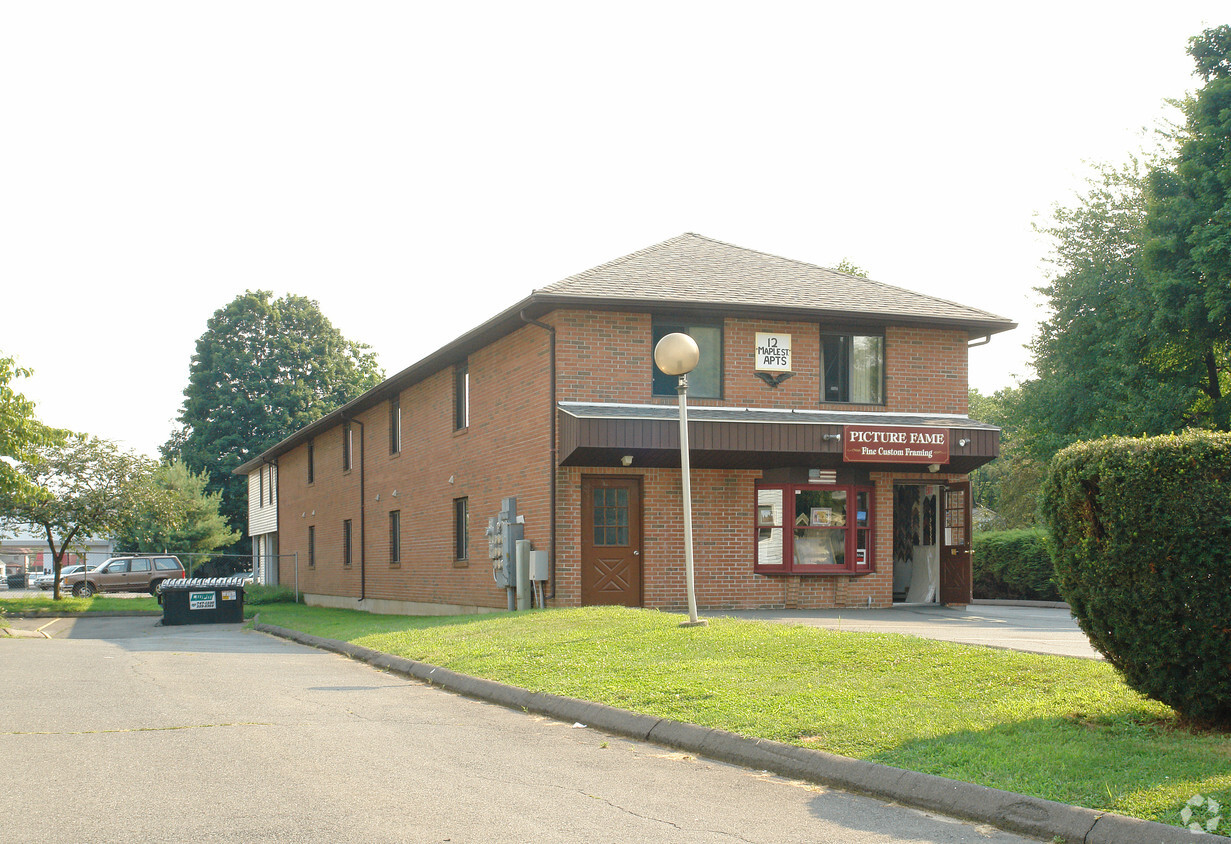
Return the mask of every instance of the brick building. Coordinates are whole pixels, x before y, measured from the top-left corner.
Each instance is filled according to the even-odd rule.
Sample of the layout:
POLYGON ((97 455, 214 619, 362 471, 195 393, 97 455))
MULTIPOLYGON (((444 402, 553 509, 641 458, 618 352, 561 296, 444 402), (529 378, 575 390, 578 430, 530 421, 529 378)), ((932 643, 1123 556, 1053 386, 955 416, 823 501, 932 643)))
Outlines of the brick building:
POLYGON ((969 471, 998 456, 999 430, 967 417, 967 349, 1016 325, 999 316, 858 277, 685 234, 543 288, 331 414, 316 421, 235 470, 249 477, 250 528, 264 581, 297 585, 310 602, 382 612, 457 612, 507 608, 509 597, 494 577, 486 530, 507 497, 515 497, 526 539, 546 554, 544 580, 534 588, 554 607, 611 602, 679 611, 685 604, 677 381, 653 366, 654 343, 667 333, 687 333, 697 341, 702 360, 689 376, 688 400, 697 605, 704 608, 888 606, 894 601, 964 603, 971 597, 969 471))

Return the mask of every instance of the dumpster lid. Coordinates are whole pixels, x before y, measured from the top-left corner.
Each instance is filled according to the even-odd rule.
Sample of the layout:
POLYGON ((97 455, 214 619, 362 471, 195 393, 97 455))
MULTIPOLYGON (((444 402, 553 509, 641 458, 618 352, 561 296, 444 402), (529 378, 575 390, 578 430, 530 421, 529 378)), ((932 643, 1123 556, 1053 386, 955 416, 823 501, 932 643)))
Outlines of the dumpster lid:
POLYGON ((247 579, 244 575, 218 578, 186 578, 163 581, 161 585, 162 591, 172 590, 238 588, 242 589, 246 585, 247 579))

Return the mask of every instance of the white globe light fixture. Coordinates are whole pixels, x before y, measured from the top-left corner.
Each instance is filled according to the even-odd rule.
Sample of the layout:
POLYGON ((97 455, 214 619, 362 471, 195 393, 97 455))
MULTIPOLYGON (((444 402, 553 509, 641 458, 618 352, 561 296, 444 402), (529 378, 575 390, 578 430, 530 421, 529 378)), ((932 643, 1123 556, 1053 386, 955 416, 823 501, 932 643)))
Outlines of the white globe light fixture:
POLYGON ((689 620, 680 626, 704 626, 707 622, 698 619, 695 596, 694 579, 691 494, 686 395, 687 395, 688 373, 695 369, 700 359, 699 347, 693 338, 684 333, 672 333, 663 337, 655 346, 654 359, 656 366, 666 375, 680 377, 678 382, 682 488, 684 520, 685 572, 689 620))

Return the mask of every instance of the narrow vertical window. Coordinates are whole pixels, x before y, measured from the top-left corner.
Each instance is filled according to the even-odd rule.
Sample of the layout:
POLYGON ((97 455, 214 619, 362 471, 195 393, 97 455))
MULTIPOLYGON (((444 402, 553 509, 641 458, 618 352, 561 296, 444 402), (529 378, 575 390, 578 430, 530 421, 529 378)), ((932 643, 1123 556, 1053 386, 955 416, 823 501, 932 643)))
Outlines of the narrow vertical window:
POLYGON ((389 407, 389 444, 390 454, 398 454, 401 450, 401 418, 400 397, 395 397, 390 400, 389 407))
POLYGON ((344 566, 348 567, 352 565, 352 520, 348 519, 343 521, 343 558, 344 566))
POLYGON ((259 470, 259 507, 263 508, 265 504, 265 467, 261 466, 259 470))
POLYGON ((466 429, 469 424, 469 377, 468 362, 462 362, 455 368, 455 376, 454 429, 459 430, 466 429))
POLYGON ((390 511, 389 516, 389 528, 390 560, 391 564, 397 564, 401 563, 400 548, 401 539, 400 522, 400 511, 390 511))
POLYGON ((314 442, 310 441, 307 445, 307 483, 311 484, 314 483, 314 442))
POLYGON ((455 560, 462 561, 467 560, 468 550, 468 499, 464 498, 454 499, 455 560))
POLYGON ((307 548, 308 560, 308 567, 315 567, 315 526, 311 524, 308 528, 307 548))
POLYGON ((351 424, 348 422, 343 424, 343 430, 342 434, 343 440, 342 445, 343 471, 349 471, 352 467, 352 443, 353 441, 351 424))

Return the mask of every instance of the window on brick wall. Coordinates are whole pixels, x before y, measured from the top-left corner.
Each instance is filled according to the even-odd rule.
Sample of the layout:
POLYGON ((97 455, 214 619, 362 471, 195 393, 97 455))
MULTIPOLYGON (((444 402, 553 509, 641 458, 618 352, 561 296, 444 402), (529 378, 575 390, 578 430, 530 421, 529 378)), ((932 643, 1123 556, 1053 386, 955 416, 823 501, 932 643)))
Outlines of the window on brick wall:
MULTIPOLYGON (((722 398, 723 332, 721 323, 700 322, 654 317, 652 325, 652 349, 665 335, 673 333, 684 333, 696 340, 700 353, 698 365, 688 376, 688 394, 697 398, 722 398)), ((652 364, 652 394, 656 396, 677 396, 678 376, 666 375, 652 364)))
POLYGON ((390 563, 394 565, 400 564, 401 560, 400 548, 401 544, 400 511, 389 511, 389 533, 390 555, 390 563))
POLYGON ((830 333, 821 332, 821 369, 823 377, 821 401, 828 403, 884 404, 884 336, 830 333))
POLYGON ((468 557, 468 498, 459 498, 453 500, 454 510, 454 543, 455 561, 465 561, 468 557))
POLYGON ((350 471, 352 467, 353 443, 353 430, 351 424, 348 422, 343 424, 342 435, 342 465, 343 471, 350 471))
POLYGON ((395 397, 389 401, 389 445, 390 455, 400 453, 402 447, 401 442, 401 416, 400 397, 395 397))
POLYGON ((758 484, 755 518, 756 552, 755 571, 764 574, 791 573, 795 574, 860 573, 874 571, 873 546, 873 490, 869 487, 847 486, 758 484))
POLYGON ((308 565, 310 568, 315 566, 315 526, 313 525, 308 527, 307 544, 308 565))
POLYGON ((468 362, 462 362, 456 366, 454 374, 454 430, 462 430, 468 428, 470 407, 469 396, 469 383, 470 385, 468 362))
POLYGON ((342 538, 343 536, 343 565, 348 567, 352 565, 352 520, 346 518, 343 522, 342 538))
POLYGON ((314 483, 314 442, 310 441, 307 445, 307 483, 311 484, 314 483))

